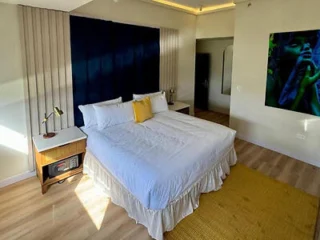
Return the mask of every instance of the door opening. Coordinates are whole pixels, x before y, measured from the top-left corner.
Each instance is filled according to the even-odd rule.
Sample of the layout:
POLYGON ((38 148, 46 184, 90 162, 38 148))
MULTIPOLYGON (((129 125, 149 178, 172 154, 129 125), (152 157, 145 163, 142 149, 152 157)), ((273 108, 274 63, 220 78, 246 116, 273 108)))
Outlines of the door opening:
POLYGON ((214 39, 203 39, 197 40, 196 46, 195 91, 195 112, 200 111, 211 111, 229 115, 230 107, 231 84, 232 74, 233 44, 233 38, 218 38, 214 39))
POLYGON ((195 108, 197 109, 204 110, 208 110, 208 105, 209 83, 209 76, 210 58, 210 54, 204 53, 197 53, 196 56, 196 67, 195 72, 196 70, 195 79, 195 108))

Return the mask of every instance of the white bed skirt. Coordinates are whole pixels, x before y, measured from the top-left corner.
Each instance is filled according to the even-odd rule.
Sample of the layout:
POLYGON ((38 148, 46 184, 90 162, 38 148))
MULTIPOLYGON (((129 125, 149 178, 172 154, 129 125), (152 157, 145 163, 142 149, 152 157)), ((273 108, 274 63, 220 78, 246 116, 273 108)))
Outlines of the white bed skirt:
POLYGON ((181 220, 192 213, 199 205, 200 194, 219 190, 223 184, 223 180, 230 172, 230 166, 235 165, 237 161, 237 155, 233 146, 225 155, 218 160, 214 167, 207 172, 207 174, 186 191, 179 197, 170 203, 165 209, 159 210, 146 209, 133 195, 108 172, 90 151, 86 152, 84 163, 84 173, 89 175, 93 180, 95 185, 99 187, 109 195, 112 202, 117 205, 123 207, 131 218, 135 219, 137 223, 143 224, 148 230, 150 236, 158 240, 163 240, 163 233, 167 231, 171 231, 181 220))

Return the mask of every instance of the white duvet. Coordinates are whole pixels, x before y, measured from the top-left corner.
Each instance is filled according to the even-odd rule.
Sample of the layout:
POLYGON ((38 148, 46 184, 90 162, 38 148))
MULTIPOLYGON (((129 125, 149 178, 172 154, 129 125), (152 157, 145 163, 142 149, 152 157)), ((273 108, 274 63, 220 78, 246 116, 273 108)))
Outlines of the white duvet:
POLYGON ((110 127, 100 131, 94 128, 82 129, 88 134, 87 148, 119 182, 141 202, 146 208, 157 210, 164 209, 170 202, 174 200, 191 187, 207 173, 223 155, 227 153, 233 146, 235 135, 235 131, 220 125, 183 114, 171 111, 166 111, 155 115, 152 119, 140 124, 132 122, 122 124, 110 127))

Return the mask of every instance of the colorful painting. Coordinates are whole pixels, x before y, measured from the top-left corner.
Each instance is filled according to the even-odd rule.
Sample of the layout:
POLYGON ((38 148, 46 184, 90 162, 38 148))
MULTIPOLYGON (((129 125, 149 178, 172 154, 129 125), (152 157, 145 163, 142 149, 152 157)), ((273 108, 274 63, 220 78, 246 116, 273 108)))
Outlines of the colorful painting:
POLYGON ((268 68, 265 106, 273 107, 320 116, 320 34, 320 30, 282 33, 274 33, 270 35, 269 44, 269 49, 268 68))

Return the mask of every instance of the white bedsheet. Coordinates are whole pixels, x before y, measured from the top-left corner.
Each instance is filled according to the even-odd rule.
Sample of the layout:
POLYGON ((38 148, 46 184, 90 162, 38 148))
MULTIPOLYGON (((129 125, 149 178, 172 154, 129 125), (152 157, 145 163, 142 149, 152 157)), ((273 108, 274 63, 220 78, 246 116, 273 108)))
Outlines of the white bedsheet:
POLYGON ((170 202, 174 200, 191 187, 215 165, 218 159, 232 148, 236 132, 226 127, 183 114, 171 111, 156 114, 152 119, 141 124, 137 124, 133 122, 126 123, 108 128, 101 131, 94 128, 83 129, 88 136, 87 143, 87 147, 124 187, 139 200, 144 207, 155 210, 164 209, 170 202))

